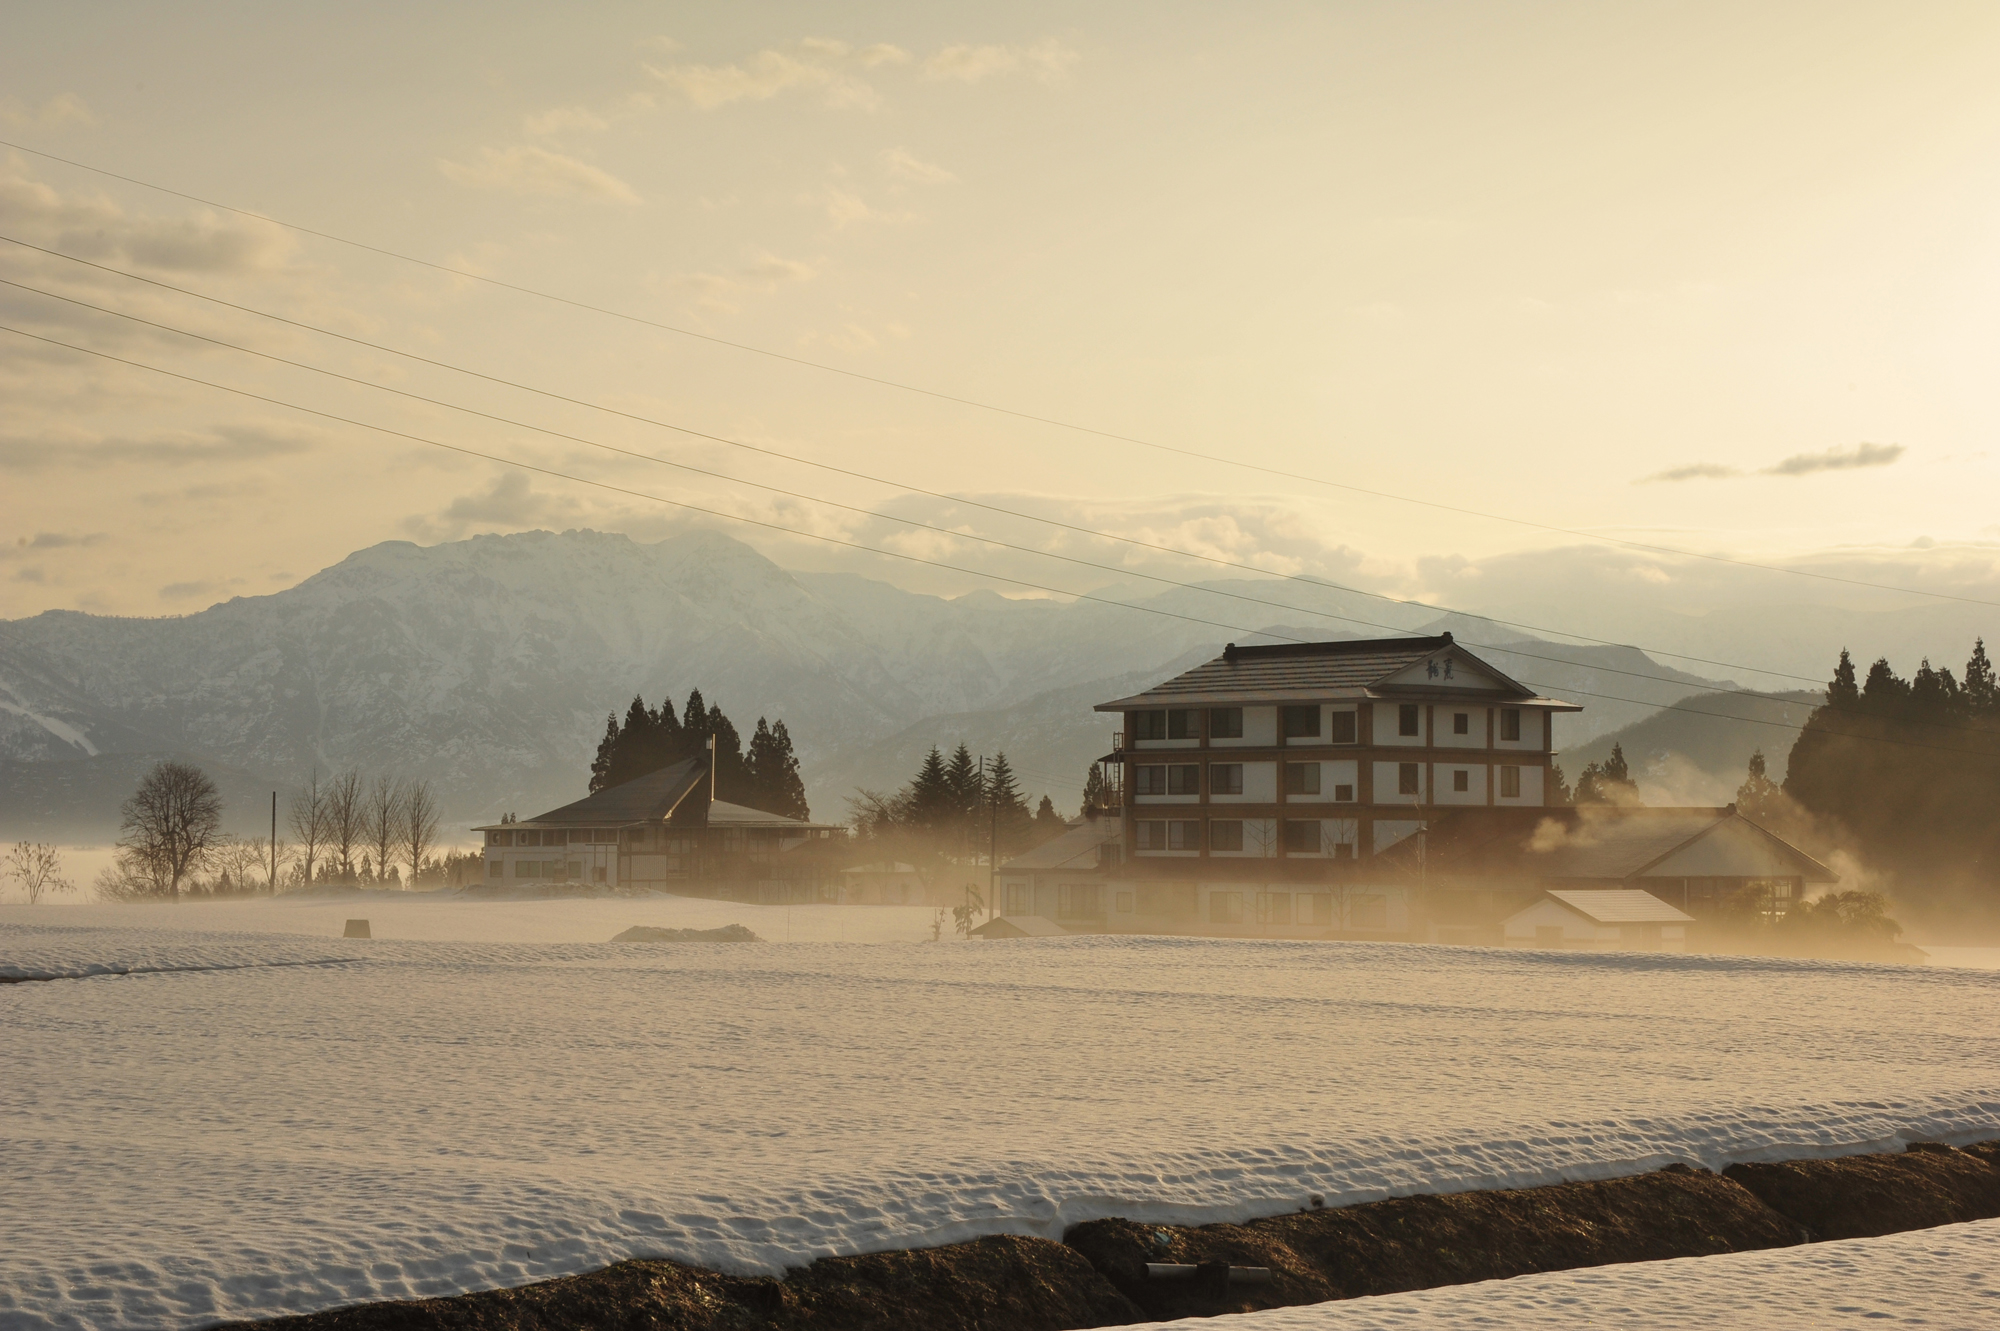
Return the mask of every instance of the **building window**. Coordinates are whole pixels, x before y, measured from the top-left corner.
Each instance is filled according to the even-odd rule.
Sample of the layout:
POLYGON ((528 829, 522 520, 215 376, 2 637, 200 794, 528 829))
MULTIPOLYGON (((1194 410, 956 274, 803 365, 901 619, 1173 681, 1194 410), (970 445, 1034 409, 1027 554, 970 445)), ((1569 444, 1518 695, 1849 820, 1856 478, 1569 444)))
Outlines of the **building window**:
POLYGON ((1133 786, 1134 794, 1140 796, 1162 795, 1166 793, 1167 767, 1159 765, 1134 767, 1133 772, 1133 786))
POLYGON ((1209 827, 1209 843, 1211 851, 1238 852, 1243 849, 1243 822, 1239 820, 1211 820, 1209 827))
POLYGON ((1282 707, 1282 732, 1285 739, 1293 739, 1317 737, 1321 734, 1320 709, 1317 705, 1289 706, 1282 707))
POLYGON ((1321 768, 1319 762, 1307 763, 1284 763, 1284 786, 1286 795, 1316 795, 1321 793, 1321 768))
POLYGON ((1199 739, 1199 712, 1194 709, 1175 709, 1167 711, 1167 738, 1176 740, 1199 739))
POLYGON ((1464 793, 1469 791, 1469 769, 1454 769, 1452 775, 1452 787, 1454 792, 1464 793))
POLYGON ((1029 889, 1028 883, 1011 882, 1003 885, 1004 903, 1003 913, 1012 916, 1025 915, 1029 913, 1028 907, 1029 889))
POLYGON ((1334 711, 1329 714, 1330 742, 1336 744, 1352 744, 1357 742, 1357 714, 1352 711, 1334 711))
POLYGON ((1211 708, 1208 713, 1209 733, 1211 739, 1238 739, 1243 737, 1243 709, 1239 707, 1211 708))
POLYGON ((1235 924, 1241 923, 1243 918, 1243 894, 1239 891, 1218 891, 1210 893, 1210 918, 1212 923, 1235 924))
POLYGON ((1398 770, 1398 793, 1404 795, 1421 795, 1419 763, 1400 763, 1398 770))
POLYGON ((504 871, 504 862, 497 858, 489 861, 488 874, 489 878, 497 879, 503 877, 504 871))
POLYGON ((1288 925, 1292 923, 1292 894, 1287 892, 1259 892, 1256 897, 1257 920, 1259 924, 1274 925, 1288 925))
POLYGON ((1196 851, 1200 850, 1201 830, 1201 823, 1193 820, 1172 820, 1167 825, 1168 849, 1174 851, 1196 851))
POLYGON ((1199 795, 1201 770, 1199 764, 1178 764, 1167 767, 1167 793, 1173 795, 1199 795))
POLYGON ((1333 925, 1333 893, 1323 893, 1298 894, 1299 923, 1313 925, 1333 925))
POLYGON ((1321 825, 1319 820, 1306 820, 1286 819, 1283 824, 1283 844, 1287 853, 1304 854, 1318 854, 1321 849, 1321 825))
POLYGON ((1399 736, 1416 737, 1421 735, 1419 706, 1415 704, 1400 704, 1399 709, 1399 736))
POLYGON ((1510 765, 1504 765, 1499 768, 1500 795, 1504 798, 1518 798, 1521 793, 1521 767, 1510 765))
POLYGON ((1243 791, 1243 766, 1239 763, 1210 764, 1210 795, 1240 795, 1243 791))
POLYGON ((1457 735, 1469 735, 1469 714, 1465 712, 1455 712, 1453 720, 1453 733, 1457 735))
POLYGON ((1158 820, 1141 820, 1134 823, 1135 849, 1142 851, 1156 851, 1166 849, 1166 822, 1158 820))
POLYGON ((1339 802, 1351 802, 1355 799, 1354 788, 1353 784, 1337 784, 1334 788, 1334 801, 1339 802))
POLYGON ((1104 918, 1103 897, 1103 887, 1097 884, 1060 884, 1057 890, 1057 918, 1064 919, 1094 920, 1104 918))
POLYGON ((1118 913, 1125 914, 1134 913, 1134 894, 1130 891, 1118 891, 1115 898, 1115 908, 1118 913))
POLYGON ((1351 900, 1349 910, 1352 927, 1360 929, 1386 929, 1388 924, 1387 898, 1382 894, 1358 895, 1351 900))
POLYGON ((1167 738, 1166 731, 1166 712, 1162 710, 1137 711, 1130 714, 1132 735, 1135 741, 1160 740, 1167 738))
POLYGON ((1520 709, 1502 709, 1500 716, 1500 738, 1504 741, 1518 742, 1521 738, 1521 716, 1520 709))

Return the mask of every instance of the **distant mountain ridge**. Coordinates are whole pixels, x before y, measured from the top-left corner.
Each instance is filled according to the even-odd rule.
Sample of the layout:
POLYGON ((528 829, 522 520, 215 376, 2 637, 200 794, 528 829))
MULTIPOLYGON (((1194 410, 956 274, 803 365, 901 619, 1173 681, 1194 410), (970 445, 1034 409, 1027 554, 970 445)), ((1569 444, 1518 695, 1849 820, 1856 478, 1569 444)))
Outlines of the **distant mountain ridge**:
MULTIPOLYGON (((0 624, 0 760, 10 763, 9 789, 22 789, 23 767, 101 755, 180 753, 229 768, 232 786, 288 788, 317 766, 420 775, 436 783, 455 821, 536 811, 580 796, 606 713, 623 710, 634 694, 680 703, 695 686, 746 729, 760 715, 787 720, 817 816, 841 817, 854 786, 896 787, 931 742, 1007 749, 1032 797, 1046 791, 1073 807, 1088 762, 1103 751, 1115 726, 1089 708, 1258 632, 1301 638, 1383 636, 1381 623, 1416 631, 1443 623, 1498 645, 1494 627, 1315 585, 1248 580, 1105 594, 1161 614, 1100 601, 1012 600, 985 590, 946 600, 845 573, 793 573, 722 533, 696 531, 648 545, 621 535, 573 531, 484 536, 428 547, 394 541, 363 549, 284 592, 231 600, 184 618, 128 619, 59 611, 0 624), (1272 601, 1306 612, 1292 627, 1273 627, 1272 601)), ((1572 686, 1632 701, 1578 697, 1589 709, 1564 732, 1566 743, 1632 723, 1669 700, 1719 683, 1664 668, 1632 648, 1575 648, 1515 639, 1488 653, 1499 667, 1550 694, 1572 686), (1639 680, 1606 673, 1615 666, 1661 677, 1639 680)), ((8 799, 0 835, 50 801, 8 799)), ((98 762, 69 785, 97 789, 120 764, 98 762)))

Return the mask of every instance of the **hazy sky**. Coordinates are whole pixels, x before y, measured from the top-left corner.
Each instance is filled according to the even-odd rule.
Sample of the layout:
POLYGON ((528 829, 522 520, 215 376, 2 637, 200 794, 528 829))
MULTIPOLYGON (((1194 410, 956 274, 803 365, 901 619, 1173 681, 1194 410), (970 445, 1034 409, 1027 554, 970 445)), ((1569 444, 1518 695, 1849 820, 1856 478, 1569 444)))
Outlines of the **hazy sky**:
MULTIPOLYGON (((1538 523, 1995 595, 2000 410, 2000 10, 1983 4, 1843 4, 824 5, 14 5, 0 22, 0 138, 312 227, 703 333, 1108 432, 1538 523)), ((0 277, 521 421, 808 494, 1121 561, 1137 555, 904 491, 973 495, 1090 526, 1479 605, 1482 570, 1587 569, 1618 594, 1699 603, 1716 571, 1628 554, 1533 556, 1575 539, 1189 458, 873 385, 495 289, 0 149, 0 234, 617 409, 886 478, 880 485, 545 401, 0 244, 0 277)), ((655 538, 688 520, 671 508, 452 454, 0 334, 0 617, 61 607, 160 615, 281 588, 367 543, 587 525, 655 538)), ((334 413, 625 487, 1082 591, 1107 575, 978 547, 382 395, 0 286, 0 323, 334 413)), ((969 581, 738 528, 786 564, 849 567, 911 585, 958 590, 969 581)), ((1733 595, 1835 599, 1830 586, 1745 573, 1733 595)), ((1212 577, 1202 566, 1148 558, 1145 567, 1212 577)))

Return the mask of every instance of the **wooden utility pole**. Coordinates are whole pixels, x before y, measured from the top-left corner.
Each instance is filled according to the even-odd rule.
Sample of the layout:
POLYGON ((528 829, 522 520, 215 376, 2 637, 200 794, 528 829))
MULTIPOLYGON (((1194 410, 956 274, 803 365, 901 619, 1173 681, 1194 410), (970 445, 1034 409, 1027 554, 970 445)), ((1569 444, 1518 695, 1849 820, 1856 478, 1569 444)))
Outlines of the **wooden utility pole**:
POLYGON ((267 848, 269 853, 270 867, 267 884, 269 893, 275 897, 276 885, 275 881, 276 867, 276 836, 278 793, 273 791, 271 797, 270 839, 267 848))

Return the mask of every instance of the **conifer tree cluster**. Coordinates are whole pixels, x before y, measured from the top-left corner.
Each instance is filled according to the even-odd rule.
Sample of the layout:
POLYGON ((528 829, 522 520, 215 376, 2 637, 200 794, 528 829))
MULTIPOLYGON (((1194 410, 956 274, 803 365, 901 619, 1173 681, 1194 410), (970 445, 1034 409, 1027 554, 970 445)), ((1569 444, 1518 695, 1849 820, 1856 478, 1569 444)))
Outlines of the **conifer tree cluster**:
POLYGON ((1961 678, 1924 660, 1912 678, 1899 677, 1886 659, 1878 659, 1862 677, 1844 649, 1827 687, 1825 703, 1814 711, 1793 747, 1782 791, 1806 811, 1834 821, 1855 838, 1865 861, 1896 876, 1900 895, 1920 896, 1954 887, 1975 888, 1991 907, 2000 907, 2000 785, 2000 685, 1982 640, 1976 642, 1961 678))
POLYGON ((775 814, 804 819, 810 814, 791 739, 782 718, 773 725, 760 716, 746 752, 737 728, 716 704, 706 703, 699 689, 694 689, 678 716, 670 699, 663 699, 657 708, 650 708, 635 695, 622 722, 612 713, 591 768, 590 791, 594 793, 639 778, 688 758, 705 757, 710 736, 716 740, 716 798, 775 814))
POLYGON ((865 838, 921 844, 949 857, 982 856, 995 841, 1003 858, 1063 830, 1065 826, 1046 795, 1031 815, 1011 764, 1002 751, 982 768, 965 743, 960 743, 948 758, 934 745, 909 783, 893 796, 862 789, 851 801, 856 832, 865 838))
POLYGON ((1630 775, 1628 763, 1619 744, 1614 744, 1611 755, 1601 764, 1594 762, 1588 764, 1578 778, 1572 802, 1578 805, 1600 803, 1628 807, 1641 806, 1636 782, 1630 775))

